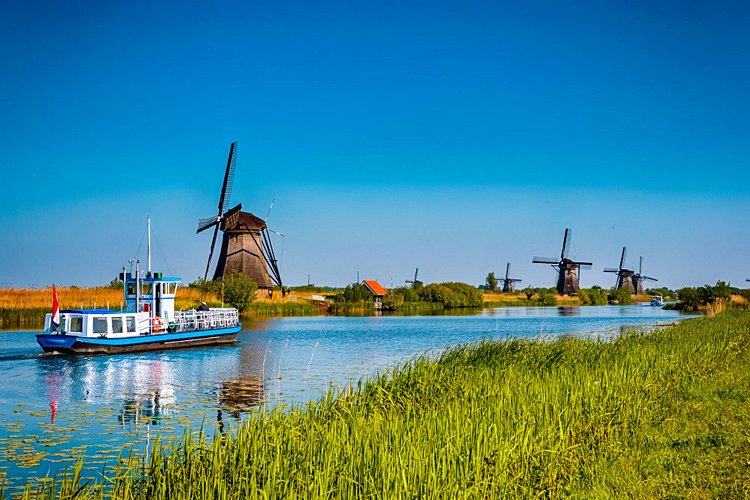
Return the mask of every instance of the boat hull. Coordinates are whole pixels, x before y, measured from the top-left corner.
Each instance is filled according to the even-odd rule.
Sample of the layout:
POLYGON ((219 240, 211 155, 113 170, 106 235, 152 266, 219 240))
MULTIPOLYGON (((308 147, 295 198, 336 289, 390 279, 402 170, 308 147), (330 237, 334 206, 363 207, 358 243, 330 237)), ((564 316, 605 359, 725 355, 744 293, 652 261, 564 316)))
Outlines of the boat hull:
POLYGON ((234 327, 221 329, 174 333, 156 334, 124 338, 110 338, 102 337, 98 338, 73 336, 61 334, 40 334, 36 336, 37 341, 45 352, 55 352, 69 354, 111 354, 206 346, 229 344, 236 342, 236 337, 241 329, 240 325, 234 327))

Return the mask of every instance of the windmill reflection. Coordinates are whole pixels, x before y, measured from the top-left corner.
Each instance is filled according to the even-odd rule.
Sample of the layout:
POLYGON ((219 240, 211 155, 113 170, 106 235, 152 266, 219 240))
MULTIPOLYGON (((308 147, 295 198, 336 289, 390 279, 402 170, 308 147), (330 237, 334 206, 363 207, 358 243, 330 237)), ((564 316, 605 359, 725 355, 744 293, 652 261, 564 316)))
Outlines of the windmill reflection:
POLYGON ((217 420, 221 431, 223 432, 223 412, 226 412, 233 417, 236 421, 240 421, 242 413, 246 413, 260 405, 263 400, 264 394, 263 380, 257 375, 244 375, 224 380, 219 387, 218 398, 219 408, 217 412, 217 420))

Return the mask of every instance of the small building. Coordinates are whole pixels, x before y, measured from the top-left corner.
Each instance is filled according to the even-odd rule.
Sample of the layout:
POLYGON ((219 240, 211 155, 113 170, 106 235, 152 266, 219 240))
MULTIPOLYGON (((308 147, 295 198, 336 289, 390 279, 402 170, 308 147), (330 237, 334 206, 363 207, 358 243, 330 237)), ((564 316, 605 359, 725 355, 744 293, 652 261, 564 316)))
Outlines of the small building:
POLYGON ((389 292, 383 287, 375 280, 363 280, 362 284, 366 287, 369 292, 373 295, 374 299, 375 308, 379 310, 382 309, 382 298, 389 292))

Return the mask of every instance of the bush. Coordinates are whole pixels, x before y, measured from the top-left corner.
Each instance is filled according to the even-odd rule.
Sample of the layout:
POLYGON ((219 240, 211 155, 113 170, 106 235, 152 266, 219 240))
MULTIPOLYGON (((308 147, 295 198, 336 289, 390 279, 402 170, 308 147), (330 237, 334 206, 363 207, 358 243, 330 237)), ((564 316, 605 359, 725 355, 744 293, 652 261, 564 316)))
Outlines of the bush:
POLYGON ((595 286, 589 289, 580 289, 578 295, 581 305, 603 305, 607 304, 608 300, 608 296, 607 292, 598 286, 595 286))
POLYGON ((623 286, 617 289, 613 288, 610 294, 611 301, 621 305, 626 305, 632 303, 632 296, 631 291, 628 286, 623 286))
POLYGON ((539 303, 540 302, 542 306, 552 306, 557 304, 557 297, 558 293, 556 288, 541 288, 538 292, 539 303))
POLYGON ((419 296, 422 301, 440 303, 446 308, 475 307, 481 307, 483 304, 483 293, 478 289, 465 283, 447 282, 427 285, 419 292, 419 296))
POLYGON ((224 302, 238 309, 240 313, 247 309, 255 299, 258 286, 254 281, 239 271, 234 271, 224 276, 224 302))

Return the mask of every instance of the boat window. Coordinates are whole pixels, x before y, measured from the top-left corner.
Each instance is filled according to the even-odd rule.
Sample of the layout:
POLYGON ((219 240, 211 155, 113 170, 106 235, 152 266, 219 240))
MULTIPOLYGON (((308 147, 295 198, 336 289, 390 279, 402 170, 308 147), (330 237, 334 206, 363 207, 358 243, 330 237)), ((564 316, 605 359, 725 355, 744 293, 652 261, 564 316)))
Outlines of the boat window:
POLYGON ((131 282, 127 283, 127 294, 131 295, 135 295, 136 291, 136 287, 134 282, 131 282))
POLYGON ((135 317, 133 316, 127 316, 126 319, 127 327, 127 331, 128 333, 132 333, 136 332, 136 324, 135 317))
POLYGON ((167 286, 169 286, 169 294, 173 295, 176 294, 177 287, 177 283, 171 283, 167 286))
POLYGON ((143 295, 150 295, 152 292, 152 283, 142 283, 142 287, 141 291, 143 295))
POLYGON ((93 317, 93 333, 98 334, 104 334, 108 333, 108 322, 106 317, 93 317))
POLYGON ((69 330, 68 331, 72 333, 81 333, 83 330, 83 320, 82 316, 70 316, 69 330))
POLYGON ((123 325, 122 318, 118 317, 114 317, 111 319, 112 323, 112 333, 123 333, 123 325))

